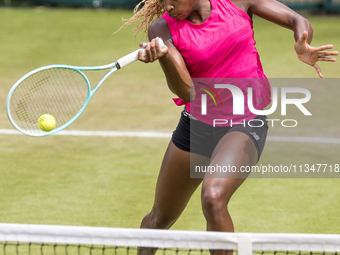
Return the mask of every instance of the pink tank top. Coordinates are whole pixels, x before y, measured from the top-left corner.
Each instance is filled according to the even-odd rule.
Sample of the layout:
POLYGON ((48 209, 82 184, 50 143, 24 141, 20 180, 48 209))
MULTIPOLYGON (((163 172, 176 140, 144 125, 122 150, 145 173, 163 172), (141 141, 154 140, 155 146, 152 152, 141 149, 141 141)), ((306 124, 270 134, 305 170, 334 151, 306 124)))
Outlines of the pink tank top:
POLYGON ((178 98, 174 100, 177 105, 186 105, 189 112, 197 119, 208 124, 212 124, 214 119, 222 119, 231 120, 235 123, 253 119, 256 115, 249 110, 248 103, 248 88, 251 87, 252 91, 252 101, 255 109, 261 110, 270 103, 270 85, 264 74, 258 53, 255 47, 255 44, 252 20, 247 14, 236 6, 229 0, 210 0, 212 8, 211 16, 201 24, 194 24, 186 20, 177 20, 171 17, 166 13, 162 16, 167 22, 172 36, 174 45, 182 55, 185 61, 195 87, 196 97, 194 101, 190 103, 185 102, 178 98), (233 85, 242 91, 243 97, 243 114, 235 113, 233 106, 233 101, 237 99, 230 89, 224 88, 220 88, 214 84, 219 83, 233 85), (205 115, 202 109, 202 100, 205 100, 205 115), (202 97, 203 94, 207 95, 202 97))

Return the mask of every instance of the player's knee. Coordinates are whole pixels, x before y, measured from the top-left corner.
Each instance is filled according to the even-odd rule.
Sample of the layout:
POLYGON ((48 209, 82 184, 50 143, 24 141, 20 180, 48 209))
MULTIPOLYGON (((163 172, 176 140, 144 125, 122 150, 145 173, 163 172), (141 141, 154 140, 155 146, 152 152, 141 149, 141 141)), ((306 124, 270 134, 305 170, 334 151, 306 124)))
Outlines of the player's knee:
POLYGON ((171 227, 176 220, 175 218, 169 217, 165 215, 159 215, 155 217, 154 217, 152 221, 153 228, 162 229, 167 229, 171 227))
POLYGON ((201 199, 202 203, 202 207, 204 215, 207 220, 212 219, 210 220, 215 219, 223 215, 227 209, 227 202, 223 195, 213 189, 207 189, 202 191, 202 197, 201 199))
POLYGON ((172 224, 176 221, 177 218, 170 215, 159 212, 155 213, 151 213, 146 216, 147 218, 148 216, 149 226, 150 228, 161 229, 166 229, 170 228, 172 224))

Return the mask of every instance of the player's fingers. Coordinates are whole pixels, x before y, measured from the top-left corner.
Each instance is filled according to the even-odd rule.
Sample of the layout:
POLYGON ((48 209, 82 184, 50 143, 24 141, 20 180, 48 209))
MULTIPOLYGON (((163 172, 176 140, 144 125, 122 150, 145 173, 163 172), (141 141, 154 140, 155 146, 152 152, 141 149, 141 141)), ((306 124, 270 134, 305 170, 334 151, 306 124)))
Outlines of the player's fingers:
POLYGON ((337 51, 319 51, 318 54, 318 56, 334 56, 339 55, 339 52, 337 51))
POLYGON ((147 43, 145 42, 140 42, 139 45, 140 48, 145 48, 147 45, 147 43))
POLYGON ((164 49, 161 49, 159 42, 157 38, 153 39, 147 43, 143 43, 143 42, 138 45, 142 48, 143 48, 138 54, 138 59, 146 63, 153 62, 155 61, 166 53, 165 51, 167 51, 167 47, 165 45, 164 49))
POLYGON ((147 63, 152 62, 150 59, 150 47, 149 43, 144 42, 143 44, 143 42, 138 45, 143 49, 139 50, 138 55, 138 59, 143 62, 147 63))
POLYGON ((335 62, 338 60, 336 58, 322 57, 318 57, 318 61, 326 61, 331 62, 335 62))
POLYGON ((164 55, 168 53, 168 47, 167 47, 162 39, 158 37, 155 38, 155 43, 157 51, 157 59, 159 59, 163 57, 164 55))
POLYGON ((315 50, 320 51, 328 50, 329 49, 333 49, 334 47, 334 46, 330 44, 328 45, 324 45, 317 47, 315 47, 315 50))
POLYGON ((151 55, 150 56, 152 60, 152 62, 156 60, 157 58, 157 51, 155 39, 152 39, 150 43, 150 51, 151 55))
POLYGON ((150 41, 152 42, 148 42, 145 48, 145 59, 147 63, 152 62, 154 62, 156 59, 155 54, 156 56, 155 51, 155 45, 154 41, 150 41))
POLYGON ((138 60, 142 61, 143 62, 147 63, 145 56, 145 49, 142 49, 138 51, 138 60))
POLYGON ((161 48, 160 49, 159 38, 157 37, 156 36, 155 41, 156 48, 160 50, 161 48))
POLYGON ((156 48, 162 52, 166 52, 167 51, 167 47, 164 43, 161 38, 157 37, 155 43, 156 41, 156 48), (160 40, 161 42, 162 40, 162 48, 161 45, 160 40))
MULTIPOLYGON (((158 38, 154 39, 155 41, 155 45, 157 52, 160 52, 161 54, 162 51, 160 47, 158 38)), ((156 54, 159 55, 159 53, 156 54)))
POLYGON ((308 36, 308 32, 306 31, 305 30, 299 39, 298 39, 297 43, 300 44, 305 44, 307 41, 308 36))
POLYGON ((309 50, 309 46, 307 42, 308 34, 306 30, 296 42, 294 46, 294 48, 297 54, 304 54, 308 52, 309 50))
POLYGON ((318 54, 318 61, 323 61, 336 62, 337 59, 335 58, 329 57, 331 56, 335 56, 339 54, 339 52, 337 51, 319 51, 318 54))
POLYGON ((321 70, 317 64, 314 64, 313 66, 317 72, 320 78, 323 78, 321 71, 321 70))

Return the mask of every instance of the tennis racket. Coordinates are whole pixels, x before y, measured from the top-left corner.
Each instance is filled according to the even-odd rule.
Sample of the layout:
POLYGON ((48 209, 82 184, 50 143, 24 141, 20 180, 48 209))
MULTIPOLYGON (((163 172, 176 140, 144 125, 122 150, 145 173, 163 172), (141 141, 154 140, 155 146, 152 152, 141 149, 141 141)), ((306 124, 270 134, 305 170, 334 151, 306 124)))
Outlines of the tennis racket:
MULTIPOLYGON (((118 70, 137 60, 139 49, 119 59, 115 62, 107 65, 90 67, 63 65, 52 65, 41 67, 30 72, 25 75, 14 84, 7 97, 6 104, 6 109, 9 120, 15 128, 24 134, 37 137, 51 135, 56 133, 64 129, 73 123, 83 112, 94 94, 105 80, 113 73, 118 70), (55 118, 56 122, 55 128, 51 131, 45 132, 40 129, 38 123, 38 118, 44 114, 50 114, 55 118), (88 78, 82 71, 106 70, 104 69, 110 69, 100 80, 92 90, 88 78)), ((158 38, 160 47, 165 47, 161 38, 158 38)))

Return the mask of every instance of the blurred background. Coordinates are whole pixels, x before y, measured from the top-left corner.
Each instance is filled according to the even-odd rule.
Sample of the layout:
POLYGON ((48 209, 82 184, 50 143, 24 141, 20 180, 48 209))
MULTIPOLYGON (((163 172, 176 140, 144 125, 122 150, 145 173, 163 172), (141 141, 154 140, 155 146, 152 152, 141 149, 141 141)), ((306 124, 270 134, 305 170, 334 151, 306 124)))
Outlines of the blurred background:
POLYGON ((116 7, 125 8, 132 8, 140 1, 136 0, 2 0, 1 3, 2 5, 11 6, 33 6, 42 5, 56 7, 84 7, 105 8, 118 8, 116 7))
MULTIPOLYGON (((82 7, 105 8, 133 8, 140 0, 1 0, 0 5, 11 6, 35 6, 40 5, 58 7, 82 7)), ((329 14, 334 13, 340 13, 340 0, 281 0, 281 2, 292 8, 296 10, 305 10, 310 11, 314 13, 325 13, 329 14)))

